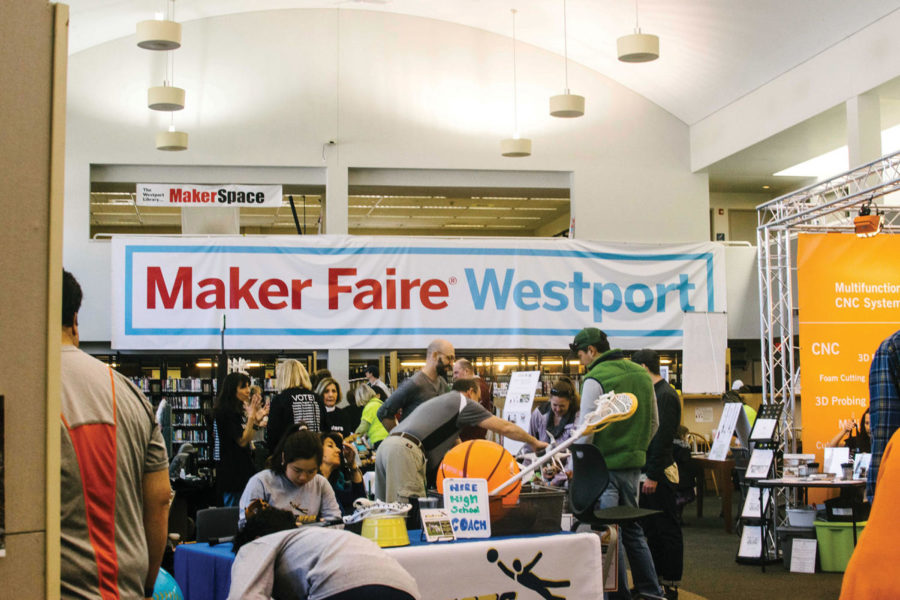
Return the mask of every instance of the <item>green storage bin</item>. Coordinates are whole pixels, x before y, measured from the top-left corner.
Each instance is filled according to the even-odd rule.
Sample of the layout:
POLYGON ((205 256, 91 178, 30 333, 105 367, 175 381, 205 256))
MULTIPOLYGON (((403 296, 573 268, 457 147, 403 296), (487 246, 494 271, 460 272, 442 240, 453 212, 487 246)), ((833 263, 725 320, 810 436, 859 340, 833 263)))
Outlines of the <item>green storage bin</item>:
MULTIPOLYGON (((822 571, 831 572, 844 572, 854 549, 852 523, 844 522, 816 521, 815 526, 818 545, 818 552, 822 571)), ((857 539, 867 523, 859 520, 856 524, 857 539)))

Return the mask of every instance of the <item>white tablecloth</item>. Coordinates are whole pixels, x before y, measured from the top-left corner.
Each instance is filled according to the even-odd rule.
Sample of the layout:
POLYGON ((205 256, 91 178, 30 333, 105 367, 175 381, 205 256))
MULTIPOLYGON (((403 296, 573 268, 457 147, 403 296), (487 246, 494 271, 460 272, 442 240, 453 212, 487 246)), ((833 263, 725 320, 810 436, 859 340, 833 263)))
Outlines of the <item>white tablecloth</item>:
POLYGON ((555 598, 595 600, 602 597, 601 543, 597 535, 590 533, 580 533, 497 539, 459 543, 436 543, 425 546, 410 546, 386 549, 388 553, 405 567, 418 583, 423 600, 445 600, 484 597, 528 599, 555 598), (551 595, 540 595, 539 588, 551 595))

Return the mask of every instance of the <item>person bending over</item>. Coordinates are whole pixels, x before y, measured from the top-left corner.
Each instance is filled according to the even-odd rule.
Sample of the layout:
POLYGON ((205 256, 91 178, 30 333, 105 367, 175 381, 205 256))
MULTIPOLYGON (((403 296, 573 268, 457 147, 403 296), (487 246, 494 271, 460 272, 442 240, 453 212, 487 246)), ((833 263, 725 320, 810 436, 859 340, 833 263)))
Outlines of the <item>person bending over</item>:
POLYGON ((293 513, 266 506, 250 514, 244 527, 235 538, 233 548, 236 555, 232 568, 228 600, 302 600, 311 598, 318 600, 346 600, 362 598, 369 600, 418 600, 420 595, 416 582, 400 564, 370 540, 346 531, 314 526, 295 528, 293 513))
POLYGON ((323 457, 323 447, 317 434, 308 430, 304 424, 298 424, 291 427, 268 459, 268 468, 250 478, 240 499, 239 527, 244 527, 246 509, 253 500, 261 499, 277 508, 292 511, 299 522, 337 519, 341 517, 341 511, 332 488, 327 479, 318 473, 323 457))

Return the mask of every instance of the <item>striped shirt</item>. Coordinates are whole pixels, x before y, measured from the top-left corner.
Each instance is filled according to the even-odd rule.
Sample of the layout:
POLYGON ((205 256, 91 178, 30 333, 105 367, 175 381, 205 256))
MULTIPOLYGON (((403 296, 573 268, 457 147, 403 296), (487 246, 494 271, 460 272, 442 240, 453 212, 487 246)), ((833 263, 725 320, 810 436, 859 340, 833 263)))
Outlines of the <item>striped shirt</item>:
POLYGON ((73 346, 63 345, 61 358, 61 598, 110 600, 142 597, 149 561, 143 522, 143 478, 145 474, 167 469, 168 463, 164 442, 151 407, 138 390, 125 377, 73 346))

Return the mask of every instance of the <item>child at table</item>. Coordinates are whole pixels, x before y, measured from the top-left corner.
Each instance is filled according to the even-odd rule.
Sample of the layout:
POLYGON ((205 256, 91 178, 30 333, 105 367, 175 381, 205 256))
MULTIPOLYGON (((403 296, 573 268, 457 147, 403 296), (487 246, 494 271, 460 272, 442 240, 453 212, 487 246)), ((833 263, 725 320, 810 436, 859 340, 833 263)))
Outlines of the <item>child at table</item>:
POLYGON ((253 500, 262 499, 274 507, 293 512, 298 523, 337 519, 341 518, 341 512, 333 490, 327 479, 318 473, 323 459, 323 447, 318 434, 308 430, 301 422, 290 427, 267 461, 268 468, 250 478, 240 499, 239 528, 245 525, 245 511, 253 500))
POLYGON ((233 547, 236 557, 232 567, 229 600, 264 599, 296 599, 319 598, 326 600, 348 600, 356 598, 371 600, 418 600, 420 596, 415 580, 399 563, 370 540, 349 532, 321 527, 294 527, 294 514, 270 507, 264 507, 255 511, 251 509, 244 528, 236 536, 233 547))

